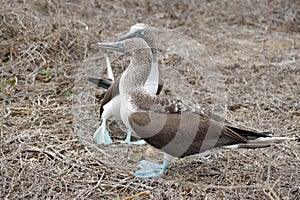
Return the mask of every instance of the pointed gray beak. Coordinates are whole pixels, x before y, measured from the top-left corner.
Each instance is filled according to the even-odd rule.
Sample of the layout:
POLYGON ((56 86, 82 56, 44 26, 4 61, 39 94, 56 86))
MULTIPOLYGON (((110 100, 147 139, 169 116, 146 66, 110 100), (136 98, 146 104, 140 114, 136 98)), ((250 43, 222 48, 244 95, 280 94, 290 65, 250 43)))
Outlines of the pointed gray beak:
POLYGON ((120 37, 118 41, 122 41, 128 39, 138 37, 138 36, 136 31, 132 31, 130 32, 125 35, 120 37))
POLYGON ((120 52, 124 54, 128 54, 128 52, 125 48, 124 43, 121 41, 117 42, 113 42, 103 43, 97 43, 96 46, 97 47, 104 49, 116 51, 120 52))

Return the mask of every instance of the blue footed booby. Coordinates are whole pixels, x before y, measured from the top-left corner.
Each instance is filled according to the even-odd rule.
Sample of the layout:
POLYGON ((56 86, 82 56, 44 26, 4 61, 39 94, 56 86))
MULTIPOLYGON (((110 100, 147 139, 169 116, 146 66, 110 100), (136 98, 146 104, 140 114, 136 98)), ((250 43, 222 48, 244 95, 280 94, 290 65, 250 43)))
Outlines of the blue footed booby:
MULTIPOLYGON (((89 77, 88 80, 93 83, 103 88, 107 89, 101 101, 100 108, 100 116, 102 120, 101 126, 96 130, 94 134, 94 138, 98 144, 111 144, 112 140, 106 127, 106 119, 112 116, 114 116, 120 119, 120 105, 121 103, 119 93, 119 83, 120 79, 118 78, 115 82, 111 80, 99 79, 89 77)), ((152 56, 153 60, 152 61, 153 65, 152 65, 150 73, 147 80, 144 85, 145 89, 152 94, 159 94, 162 89, 162 84, 159 84, 159 74, 157 58, 157 51, 155 42, 153 34, 150 27, 145 24, 140 23, 133 25, 128 33, 120 38, 119 41, 131 38, 140 38, 146 41, 151 48, 152 56)), ((145 144, 145 141, 141 140, 140 141, 132 142, 131 141, 132 130, 128 127, 126 139, 120 142, 124 143, 135 144, 145 144)))
POLYGON ((162 165, 142 160, 139 166, 141 169, 135 172, 135 177, 146 178, 150 178, 162 175, 167 169, 169 164, 174 157, 180 158, 192 155, 206 152, 218 147, 237 148, 258 148, 267 147, 275 143, 279 143, 296 138, 272 137, 270 132, 258 132, 241 129, 216 120, 205 114, 198 108, 187 103, 169 96, 158 96, 154 95, 145 89, 144 85, 151 72, 152 54, 150 48, 144 40, 137 38, 133 38, 122 41, 113 43, 100 43, 99 47, 105 49, 118 51, 130 56, 130 64, 120 78, 119 87, 120 98, 122 102, 120 107, 121 111, 120 115, 123 122, 150 145, 164 152, 164 160, 162 165))

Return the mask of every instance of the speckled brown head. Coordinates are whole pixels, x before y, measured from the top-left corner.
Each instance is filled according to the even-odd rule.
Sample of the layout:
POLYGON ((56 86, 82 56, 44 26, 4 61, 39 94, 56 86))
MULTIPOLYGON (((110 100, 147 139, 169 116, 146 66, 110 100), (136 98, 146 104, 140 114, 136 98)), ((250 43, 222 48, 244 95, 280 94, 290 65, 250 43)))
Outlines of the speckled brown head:
POLYGON ((150 47, 154 57, 156 57, 157 51, 157 49, 153 33, 152 29, 146 24, 142 23, 137 23, 131 27, 129 32, 125 35, 119 38, 119 41, 121 41, 133 38, 140 38, 146 41, 146 42, 149 46, 150 47))
POLYGON ((111 50, 118 51, 130 56, 130 64, 126 70, 125 74, 123 74, 125 78, 121 78, 122 85, 125 90, 129 93, 133 92, 138 86, 144 85, 150 73, 153 58, 152 53, 148 45, 143 39, 137 38, 130 38, 132 39, 127 39, 123 41, 116 42, 110 43, 98 43, 98 47, 111 50))
POLYGON ((138 38, 132 38, 121 41, 105 43, 98 43, 97 46, 98 47, 105 49, 117 51, 130 56, 132 60, 134 60, 137 64, 148 63, 146 64, 151 63, 152 59, 152 54, 150 48, 146 42, 142 39, 138 38))

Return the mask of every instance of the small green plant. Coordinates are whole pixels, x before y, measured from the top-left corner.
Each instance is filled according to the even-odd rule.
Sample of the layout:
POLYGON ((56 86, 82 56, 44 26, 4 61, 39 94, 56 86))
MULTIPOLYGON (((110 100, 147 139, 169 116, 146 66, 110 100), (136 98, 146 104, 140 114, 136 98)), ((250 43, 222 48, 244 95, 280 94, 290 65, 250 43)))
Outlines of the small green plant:
POLYGON ((6 84, 4 83, 0 83, 0 91, 2 91, 6 88, 6 84))
POLYGON ((64 97, 68 100, 72 100, 73 95, 71 95, 73 94, 68 91, 67 91, 65 92, 64 93, 64 97))
POLYGON ((49 78, 52 76, 52 73, 50 69, 43 69, 42 72, 42 76, 49 78))
POLYGON ((17 82, 17 78, 15 77, 13 78, 8 79, 7 78, 6 83, 12 86, 16 84, 17 82))

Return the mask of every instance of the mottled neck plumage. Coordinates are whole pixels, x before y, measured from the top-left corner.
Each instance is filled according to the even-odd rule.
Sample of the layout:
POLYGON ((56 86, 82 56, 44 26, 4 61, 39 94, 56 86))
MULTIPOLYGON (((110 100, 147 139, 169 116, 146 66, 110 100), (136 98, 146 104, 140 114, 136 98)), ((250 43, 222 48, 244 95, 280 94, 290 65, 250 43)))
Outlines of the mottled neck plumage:
POLYGON ((155 41, 153 36, 151 32, 151 36, 148 38, 146 40, 148 44, 151 49, 152 54, 153 58, 152 57, 153 62, 157 62, 157 55, 158 53, 155 41))
POLYGON ((131 53, 130 60, 130 64, 126 70, 123 78, 122 79, 122 91, 130 95, 138 88, 144 86, 148 78, 151 71, 153 58, 152 53, 150 48, 148 47, 149 48, 144 48, 136 50, 132 52, 131 53))
POLYGON ((157 62, 157 53, 158 55, 156 45, 154 40, 152 41, 151 42, 149 45, 151 48, 152 56, 153 58, 152 57, 153 62, 157 62))

